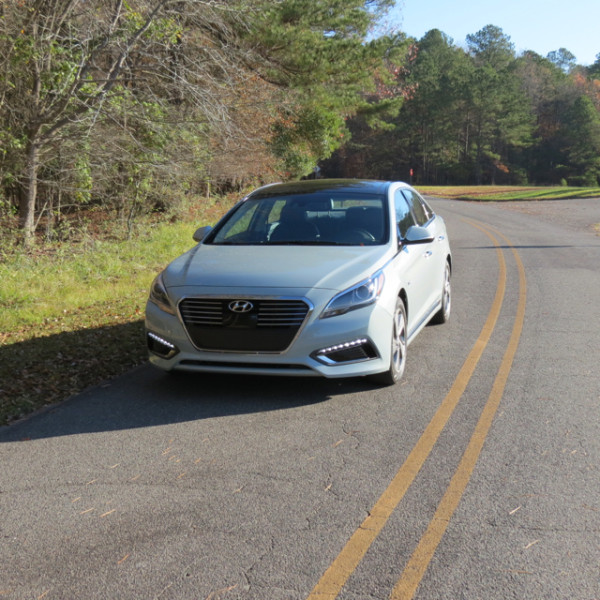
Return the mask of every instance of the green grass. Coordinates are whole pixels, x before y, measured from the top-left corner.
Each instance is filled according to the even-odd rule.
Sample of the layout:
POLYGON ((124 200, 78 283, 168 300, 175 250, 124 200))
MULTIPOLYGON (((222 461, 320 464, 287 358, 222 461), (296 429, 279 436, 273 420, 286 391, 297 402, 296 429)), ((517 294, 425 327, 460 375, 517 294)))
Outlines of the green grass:
POLYGON ((30 254, 14 255, 0 264, 0 331, 6 335, 64 314, 99 304, 105 304, 118 299, 130 298, 133 303, 141 304, 153 277, 168 261, 193 245, 192 235, 195 225, 178 223, 156 226, 137 238, 124 241, 93 241, 74 246, 64 246, 30 254))
POLYGON ((464 200, 485 201, 507 201, 530 200, 550 200, 584 198, 600 198, 600 187, 591 188, 567 187, 497 186, 415 186, 422 194, 433 196, 464 200))
POLYGON ((12 255, 0 265, 0 377, 0 424, 4 424, 126 371, 146 360, 143 332, 143 314, 149 286, 155 274, 173 258, 193 245, 192 234, 196 226, 189 223, 157 225, 137 238, 125 241, 97 241, 39 250, 34 254, 12 255))
POLYGON ((137 234, 130 239, 114 240, 107 236, 94 238, 86 234, 79 242, 39 246, 27 253, 4 245, 0 253, 0 412, 0 426, 128 370, 147 359, 143 330, 143 314, 150 284, 155 275, 174 258, 194 245, 192 234, 198 226, 211 223, 230 206, 233 199, 224 199, 216 204, 202 204, 188 215, 184 221, 161 223, 149 221, 138 228, 137 234))

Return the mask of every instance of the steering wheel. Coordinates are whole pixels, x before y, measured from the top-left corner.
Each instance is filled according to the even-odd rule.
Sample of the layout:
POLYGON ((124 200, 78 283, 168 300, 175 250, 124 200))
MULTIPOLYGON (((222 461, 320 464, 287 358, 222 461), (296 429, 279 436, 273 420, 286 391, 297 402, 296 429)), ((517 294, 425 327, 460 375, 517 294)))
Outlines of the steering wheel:
POLYGON ((348 237, 352 237, 356 236, 365 241, 371 242, 375 242, 376 240, 372 233, 365 229, 361 229, 357 228, 358 229, 353 229, 348 231, 348 237))

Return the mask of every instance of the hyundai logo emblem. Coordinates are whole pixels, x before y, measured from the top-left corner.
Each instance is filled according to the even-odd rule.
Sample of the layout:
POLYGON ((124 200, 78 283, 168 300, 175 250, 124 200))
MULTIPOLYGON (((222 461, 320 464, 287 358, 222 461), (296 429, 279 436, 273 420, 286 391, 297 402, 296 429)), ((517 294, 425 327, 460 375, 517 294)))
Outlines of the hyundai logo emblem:
POLYGON ((254 305, 249 301, 241 300, 237 300, 230 303, 228 307, 231 312, 238 313, 245 313, 249 312, 254 309, 254 305))

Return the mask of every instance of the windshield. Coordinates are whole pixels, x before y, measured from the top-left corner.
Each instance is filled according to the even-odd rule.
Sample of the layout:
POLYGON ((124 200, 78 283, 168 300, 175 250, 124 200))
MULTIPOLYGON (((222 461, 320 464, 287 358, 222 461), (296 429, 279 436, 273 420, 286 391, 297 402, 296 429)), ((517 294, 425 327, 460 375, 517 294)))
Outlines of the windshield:
POLYGON ((204 243, 213 244, 262 245, 375 245, 387 243, 389 234, 388 218, 384 196, 375 194, 320 192, 321 193, 265 197, 255 199, 251 197, 239 205, 225 220, 221 221, 204 243))

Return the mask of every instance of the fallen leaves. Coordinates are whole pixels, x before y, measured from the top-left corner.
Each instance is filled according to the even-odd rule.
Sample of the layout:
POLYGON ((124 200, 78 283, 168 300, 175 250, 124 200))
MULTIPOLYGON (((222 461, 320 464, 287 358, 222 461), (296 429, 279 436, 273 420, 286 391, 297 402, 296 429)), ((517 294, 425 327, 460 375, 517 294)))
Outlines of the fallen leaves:
POLYGON ((131 301, 104 305, 98 305, 75 311, 64 318, 4 334, 0 350, 0 379, 2 386, 0 393, 0 424, 5 424, 47 405, 61 401, 91 386, 99 384, 145 362, 147 355, 144 339, 143 322, 136 313, 136 306, 130 306, 131 301))

